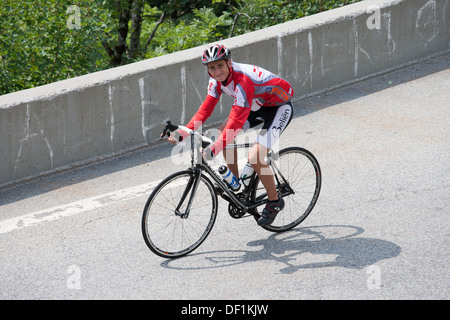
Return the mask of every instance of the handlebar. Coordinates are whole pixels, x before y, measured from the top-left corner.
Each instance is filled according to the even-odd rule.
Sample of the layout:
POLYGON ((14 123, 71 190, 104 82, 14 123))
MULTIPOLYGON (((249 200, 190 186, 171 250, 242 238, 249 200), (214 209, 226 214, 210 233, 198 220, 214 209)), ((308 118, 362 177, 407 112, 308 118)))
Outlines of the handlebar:
POLYGON ((167 122, 166 120, 166 125, 163 130, 163 132, 160 137, 160 139, 162 139, 167 136, 167 137, 171 135, 169 134, 177 130, 181 130, 191 135, 195 135, 201 139, 202 141, 202 147, 205 148, 209 146, 209 145, 213 143, 213 141, 209 138, 184 126, 180 125, 173 125, 169 119, 167 122))

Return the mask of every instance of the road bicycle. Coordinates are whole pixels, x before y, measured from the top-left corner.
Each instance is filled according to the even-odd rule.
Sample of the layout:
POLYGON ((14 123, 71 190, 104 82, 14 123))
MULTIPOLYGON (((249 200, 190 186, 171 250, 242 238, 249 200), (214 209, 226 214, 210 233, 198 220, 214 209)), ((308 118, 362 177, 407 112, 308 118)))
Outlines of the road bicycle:
MULTIPOLYGON (((166 258, 176 258, 189 254, 201 245, 209 235, 215 222, 218 210, 218 195, 228 202, 228 211, 231 217, 236 219, 253 216, 257 221, 267 201, 267 194, 257 174, 253 173, 247 186, 243 185, 238 192, 233 191, 223 179, 208 163, 202 156, 200 150, 210 144, 212 140, 204 135, 180 125, 174 125, 168 120, 162 134, 161 139, 177 130, 181 130, 189 134, 191 163, 190 167, 185 170, 174 173, 160 182, 151 193, 144 208, 142 220, 142 229, 144 240, 152 252, 159 256, 166 258)), ((305 149, 298 147, 289 147, 276 152, 271 150, 265 159, 274 174, 277 191, 285 199, 285 207, 278 215, 272 224, 260 226, 271 232, 281 232, 289 230, 300 224, 312 211, 318 199, 321 187, 321 170, 318 162, 312 153, 305 149)), ((250 148, 249 142, 241 144, 229 144, 225 149, 236 148, 250 148)))

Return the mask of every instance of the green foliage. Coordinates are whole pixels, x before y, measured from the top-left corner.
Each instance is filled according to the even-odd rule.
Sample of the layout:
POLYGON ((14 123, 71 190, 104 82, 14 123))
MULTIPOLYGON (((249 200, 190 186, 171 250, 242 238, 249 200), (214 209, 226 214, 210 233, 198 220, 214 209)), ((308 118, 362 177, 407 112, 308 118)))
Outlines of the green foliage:
POLYGON ((194 9, 192 18, 188 20, 183 19, 178 22, 174 21, 170 21, 166 23, 159 29, 157 34, 153 40, 152 51, 145 56, 145 58, 153 57, 159 55, 175 52, 204 44, 225 37, 219 28, 229 26, 232 22, 227 12, 218 17, 214 13, 212 8, 204 8, 198 9, 194 9))
POLYGON ((73 77, 105 69, 114 66, 166 54, 220 40, 334 8, 360 0, 226 0, 24 0, 20 1, 2 0, 0 6, 0 95, 73 77), (71 6, 79 7, 78 22, 76 18, 77 14, 71 6))
POLYGON ((44 0, 20 1, 7 0, 0 5, 0 24, 2 28, 0 32, 0 94, 6 93, 53 82, 59 80, 100 70, 105 68, 105 53, 99 40, 105 30, 109 30, 105 21, 109 20, 110 12, 102 9, 102 1, 94 5, 88 0, 78 1, 44 0), (67 10, 70 5, 78 5, 82 16, 80 29, 68 28, 68 17, 67 10))

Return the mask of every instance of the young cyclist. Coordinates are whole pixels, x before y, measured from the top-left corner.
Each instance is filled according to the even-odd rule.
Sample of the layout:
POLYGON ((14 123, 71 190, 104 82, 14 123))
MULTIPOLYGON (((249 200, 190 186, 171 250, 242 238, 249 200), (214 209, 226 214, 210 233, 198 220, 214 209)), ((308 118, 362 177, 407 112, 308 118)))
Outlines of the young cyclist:
MULTIPOLYGON (((237 63, 231 60, 231 51, 222 45, 215 44, 205 50, 202 57, 202 63, 207 67, 210 78, 207 97, 186 127, 195 130, 209 118, 223 93, 233 97, 234 101, 228 118, 219 129, 221 133, 216 142, 203 151, 203 157, 209 161, 220 153, 228 143, 232 142, 240 130, 246 130, 259 124, 264 123, 256 141, 249 151, 248 160, 258 175, 267 192, 269 200, 257 224, 264 225, 271 224, 277 215, 284 207, 284 201, 277 193, 273 174, 269 166, 265 163, 264 158, 292 119, 293 111, 291 100, 293 96, 293 88, 286 80, 260 67, 241 63, 237 63)), ((224 151, 224 157, 228 167, 235 176, 240 177, 237 162, 237 151, 232 149, 231 153, 224 151)), ((172 143, 176 143, 177 139, 173 135, 167 139, 172 143)))

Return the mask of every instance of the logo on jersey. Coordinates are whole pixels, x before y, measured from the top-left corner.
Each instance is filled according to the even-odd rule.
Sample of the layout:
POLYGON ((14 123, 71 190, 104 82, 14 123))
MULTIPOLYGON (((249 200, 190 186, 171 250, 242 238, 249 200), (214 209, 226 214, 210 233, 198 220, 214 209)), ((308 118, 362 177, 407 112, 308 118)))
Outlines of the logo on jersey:
MULTIPOLYGON (((282 89, 283 88, 277 87, 270 87, 266 88, 266 90, 267 93, 278 95, 277 96, 284 101, 286 101, 290 100, 291 96, 282 89)), ((290 88, 290 93, 292 90, 292 88, 290 88)))

